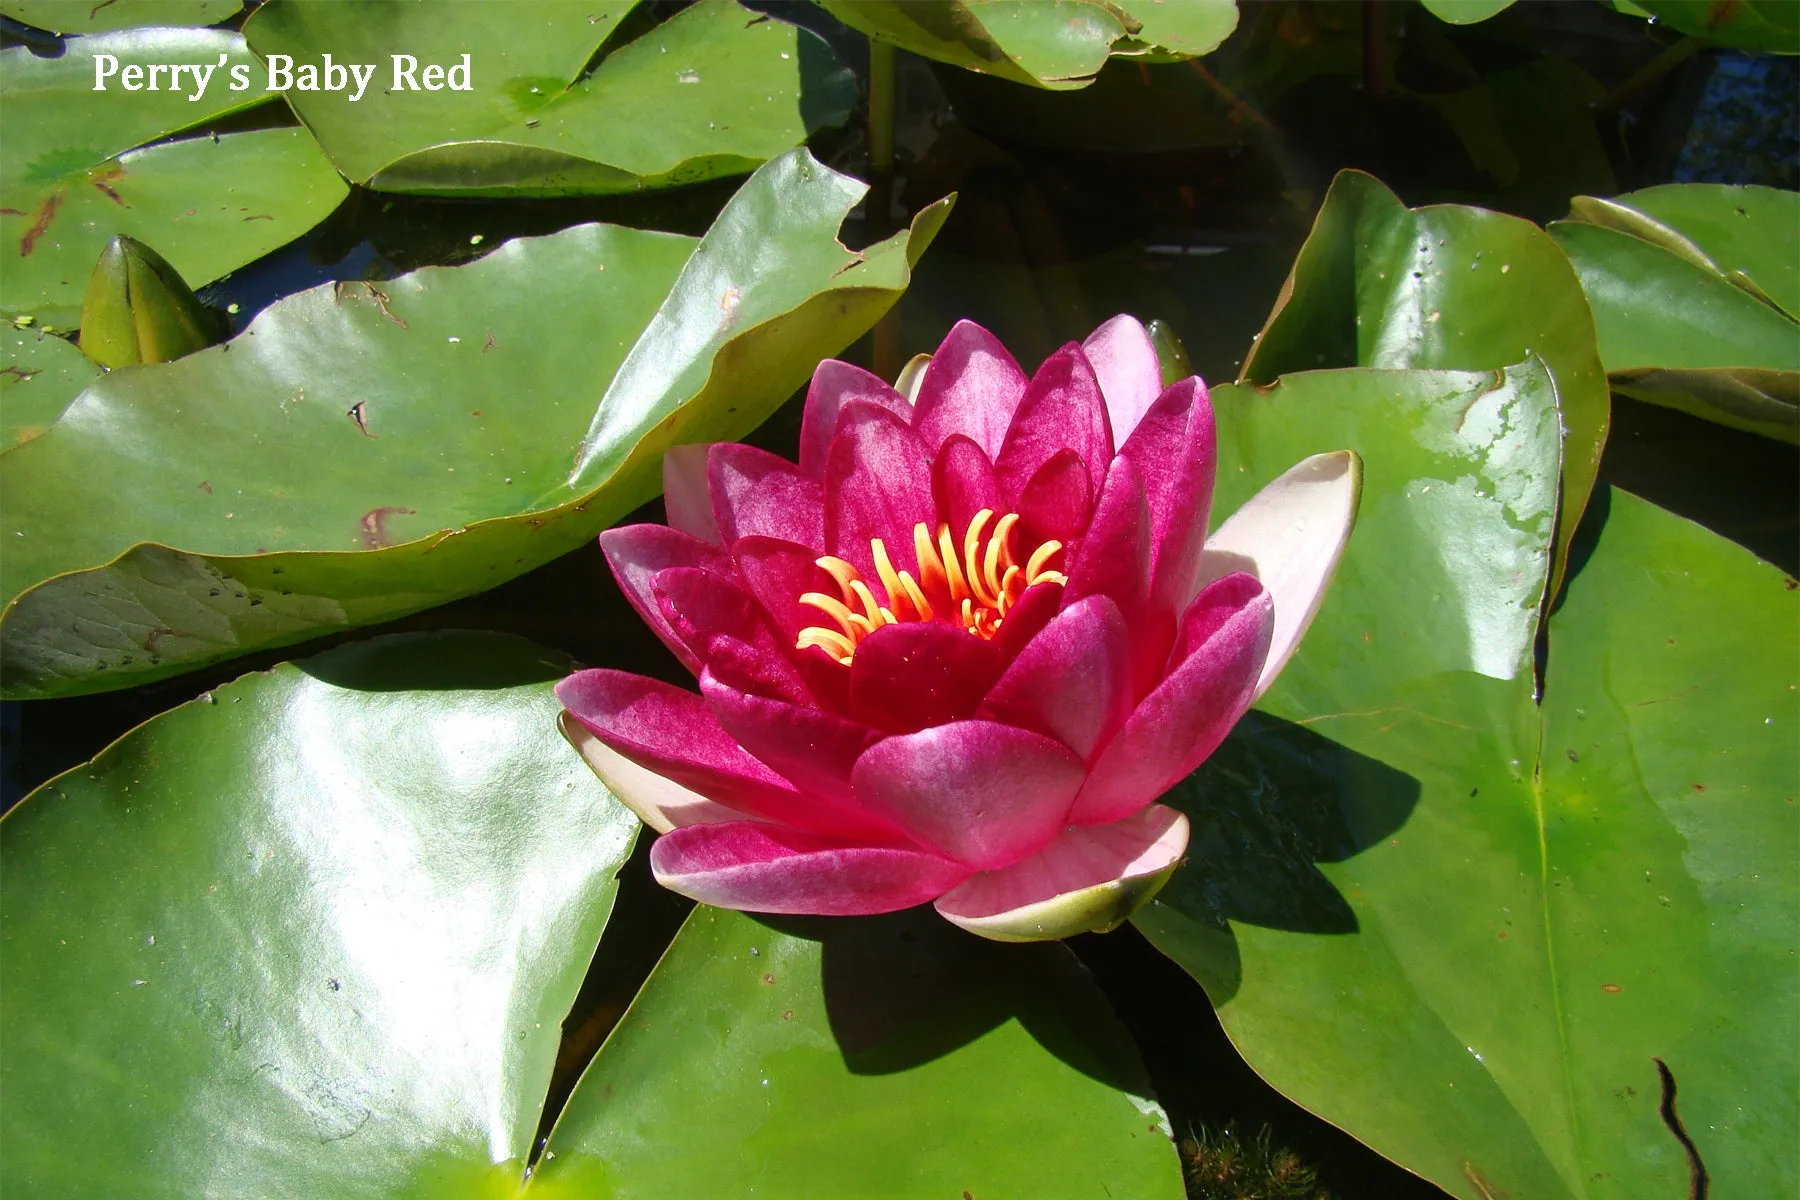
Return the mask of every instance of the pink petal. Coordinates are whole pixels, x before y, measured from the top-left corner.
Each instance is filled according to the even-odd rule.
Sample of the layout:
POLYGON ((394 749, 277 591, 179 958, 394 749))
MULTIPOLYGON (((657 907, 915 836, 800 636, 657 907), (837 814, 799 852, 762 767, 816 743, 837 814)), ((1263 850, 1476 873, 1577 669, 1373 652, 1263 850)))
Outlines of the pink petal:
POLYGON ((711 801, 746 815, 822 832, 848 833, 836 815, 794 789, 788 781, 747 753, 727 734, 700 696, 664 683, 608 669, 588 669, 567 677, 556 687, 556 695, 570 713, 601 742, 631 762, 711 801))
POLYGON ((1059 612, 1023 649, 978 708, 977 716, 1038 732, 1059 740, 1085 761, 1128 717, 1132 698, 1128 631, 1117 607, 1106 596, 1090 596, 1059 612))
POLYGON ((954 326, 931 359, 920 382, 912 425, 927 448, 934 451, 950 436, 961 433, 975 441, 991 459, 997 455, 1028 381, 1012 356, 992 334, 972 321, 961 320, 954 326))
POLYGON ((1007 430, 1001 450, 993 460, 1003 496, 1017 500, 1033 475, 1060 450, 1072 450, 1087 467, 1093 493, 1099 493, 1115 447, 1099 382, 1080 347, 1071 343, 1047 358, 1030 381, 1007 430))
POLYGON ((726 546, 745 536, 770 536, 806 545, 823 545, 823 491, 820 483, 780 457, 754 447, 731 443, 714 444, 708 456, 707 475, 715 516, 726 546))
POLYGON ((1203 550, 1213 494, 1217 453, 1214 415, 1205 386, 1196 376, 1173 384, 1147 412, 1121 450, 1143 479, 1152 525, 1152 608, 1171 617, 1183 611, 1198 590, 1199 559, 1203 550))
POLYGON ((1015 507, 1029 536, 1037 543, 1052 539, 1062 541, 1066 546, 1080 538, 1088 525, 1093 509, 1094 491, 1087 465, 1075 451, 1064 449, 1056 453, 1033 474, 1020 493, 1015 507))
POLYGON ((646 826, 661 834, 686 825, 747 820, 747 815, 725 807, 640 766, 610 748, 573 714, 565 710, 559 717, 559 726, 565 738, 580 754, 611 794, 637 815, 646 826))
POLYGON ((894 821, 918 841, 974 868, 987 869, 1005 866, 1036 852, 1056 837, 1084 775, 1082 763, 1062 744, 1041 735, 990 721, 970 719, 886 739, 863 754, 852 773, 856 797, 865 809, 894 821))
POLYGON ((754 822, 690 826, 662 836, 651 848, 650 861, 656 881, 673 891, 713 906, 756 912, 850 916, 892 912, 929 901, 969 876, 967 868, 917 848, 869 846, 754 822))
POLYGON ((947 438, 938 449, 932 467, 932 481, 939 521, 949 524, 953 538, 960 538, 977 512, 985 509, 998 512, 1001 501, 993 467, 986 453, 968 437, 958 434, 947 438))
POLYGON ((822 478, 826 467, 830 445, 837 431, 839 415, 844 406, 853 401, 872 403, 888 410, 905 421, 911 421, 911 406, 885 381, 852 364, 830 359, 820 362, 813 375, 804 404, 798 458, 800 470, 814 478, 822 478))
POLYGON ((659 525, 637 525, 606 530, 599 535, 599 543, 626 598, 641 617, 692 673, 699 675, 701 661, 666 618, 653 591, 652 580, 658 572, 675 566, 701 569, 725 578, 731 574, 731 560, 724 551, 687 533, 659 525))
POLYGON ((879 588, 870 547, 870 539, 881 538, 898 569, 912 563, 913 528, 920 521, 935 527, 935 503, 931 491, 931 461, 923 443, 903 421, 885 409, 853 401, 840 414, 838 434, 831 447, 825 478, 825 544, 829 553, 855 565, 872 587, 879 588))
POLYGON ((1082 347, 1098 378, 1104 396, 1115 441, 1121 443, 1128 439, 1142 417, 1164 390, 1160 364, 1150 337, 1142 324, 1128 314, 1120 314, 1103 323, 1082 343, 1082 347))
POLYGON ((725 543, 713 514, 713 506, 707 483, 707 454, 710 448, 707 443, 672 447, 664 453, 663 465, 664 507, 668 525, 712 545, 721 546, 725 543))
POLYGON ((1063 607, 1064 589, 1061 584, 1041 583, 1027 589, 1005 617, 990 644, 994 647, 1001 662, 1010 663, 1037 633, 1047 625, 1063 607))
POLYGON ((849 667, 850 683, 849 716, 891 733, 904 733, 971 716, 1004 669, 1005 661, 993 644, 954 626, 934 621, 883 626, 858 643, 849 667))
POLYGON ((858 757, 883 736, 866 725, 820 711, 744 693, 707 675, 701 679, 703 698, 727 734, 752 755, 829 808, 843 814, 846 829, 883 835, 881 840, 891 840, 896 831, 890 823, 861 815, 851 802, 851 774, 858 757))
POLYGON ((1118 820, 1147 806, 1197 767, 1218 746, 1249 705, 1270 641, 1274 617, 1269 595, 1252 576, 1235 573, 1205 588, 1184 615, 1175 653, 1176 667, 1135 709, 1123 728, 1102 752, 1068 817, 1072 824, 1096 825, 1118 820))
POLYGON ((1017 942, 1053 939, 1114 929, 1165 885, 1186 852, 1190 829, 1185 814, 1155 804, 1134 815, 1106 825, 1070 829, 1037 854, 1010 867, 979 874, 937 899, 938 912, 962 928, 994 940, 1017 942))
POLYGON ((739 539, 731 548, 739 577, 769 619, 789 660, 795 664, 815 701, 834 711, 842 711, 848 704, 849 671, 819 649, 797 650, 796 646, 801 630, 829 621, 819 610, 799 603, 799 597, 809 592, 838 595, 837 585, 830 575, 816 565, 820 550, 772 538, 755 537, 739 539))
POLYGON ((736 582, 703 571, 676 567, 657 573, 651 585, 666 620, 702 664, 741 689, 808 704, 808 691, 783 645, 762 619, 759 607, 736 582))
POLYGON ((1112 599, 1123 616, 1132 638, 1133 698, 1140 696, 1150 687, 1164 663, 1174 626, 1172 615, 1157 621, 1147 599, 1152 541, 1150 517, 1140 478, 1131 461, 1121 456, 1114 460, 1088 529, 1074 555, 1064 599, 1065 606, 1090 595, 1105 595, 1112 599))

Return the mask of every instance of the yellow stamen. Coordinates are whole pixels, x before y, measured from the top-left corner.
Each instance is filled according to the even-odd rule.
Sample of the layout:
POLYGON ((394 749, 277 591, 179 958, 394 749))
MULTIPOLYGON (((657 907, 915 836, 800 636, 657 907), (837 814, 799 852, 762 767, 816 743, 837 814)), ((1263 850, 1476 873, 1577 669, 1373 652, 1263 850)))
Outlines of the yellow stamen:
POLYGON ((850 665, 859 642, 883 625, 944 620, 974 636, 989 640, 997 634, 1008 614, 1028 588, 1045 583, 1066 585, 1066 576, 1048 566, 1065 547, 1053 540, 1036 547, 1021 567, 1009 543, 1020 518, 1016 513, 1004 514, 988 529, 995 512, 986 508, 975 514, 963 536, 960 555, 951 527, 940 524, 934 540, 930 527, 921 521, 912 530, 918 576, 895 566, 882 539, 870 539, 870 555, 886 604, 882 603, 854 563, 829 555, 815 561, 837 584, 841 598, 811 591, 800 596, 801 603, 819 610, 833 625, 810 626, 799 633, 797 649, 817 648, 841 665, 850 665))

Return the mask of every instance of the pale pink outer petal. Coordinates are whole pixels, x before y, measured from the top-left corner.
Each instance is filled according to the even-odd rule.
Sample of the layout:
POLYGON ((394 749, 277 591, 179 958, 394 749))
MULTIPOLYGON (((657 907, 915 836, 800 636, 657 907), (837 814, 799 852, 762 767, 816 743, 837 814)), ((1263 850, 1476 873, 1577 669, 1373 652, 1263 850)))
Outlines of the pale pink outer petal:
POLYGON ((969 876, 969 869, 920 848, 860 845, 773 825, 747 821, 683 827, 658 839, 650 850, 653 877, 666 888, 706 904, 752 912, 849 916, 892 912, 930 901, 969 876))
POLYGON ((707 458, 711 444, 690 444, 670 448, 664 455, 663 466, 664 508, 669 526, 715 546, 723 546, 724 541, 714 515, 707 480, 707 458))
POLYGON ((1129 314, 1119 314, 1097 327, 1081 345, 1098 376, 1109 415, 1115 444, 1122 446, 1143 415, 1163 392, 1161 369, 1153 343, 1143 325, 1129 314))
POLYGON ((688 825, 749 820, 748 816, 712 801, 640 766, 605 745, 570 712, 561 712, 558 722, 563 735, 580 754, 607 789, 649 828, 660 834, 688 825))
POLYGON ((1356 518, 1361 488, 1362 461, 1351 451, 1337 451, 1307 458, 1264 487, 1235 513, 1207 541, 1201 564, 1201 587, 1234 571, 1246 571, 1261 580, 1273 599, 1274 624, 1270 648, 1251 700, 1261 697, 1294 653, 1318 610, 1341 558, 1356 518))
POLYGON ((1183 813, 1161 805, 1155 805, 1108 825, 1070 829, 1036 855, 1010 867, 976 875, 936 900, 937 912, 962 928, 993 940, 1017 942, 1053 939, 1114 929, 1160 890, 1184 857, 1189 838, 1189 822, 1183 813))

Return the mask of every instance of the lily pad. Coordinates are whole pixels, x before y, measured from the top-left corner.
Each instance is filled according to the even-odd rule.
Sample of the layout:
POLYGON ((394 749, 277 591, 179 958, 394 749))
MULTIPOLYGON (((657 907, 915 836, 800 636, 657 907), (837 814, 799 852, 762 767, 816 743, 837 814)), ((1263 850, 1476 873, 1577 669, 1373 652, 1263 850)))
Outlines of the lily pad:
POLYGON ((1383 184, 1362 172, 1343 171, 1334 181, 1273 311, 1244 365, 1240 379, 1266 384, 1289 372, 1355 366, 1493 371, 1536 354, 1552 372, 1567 436, 1561 488, 1562 519, 1554 559, 1552 593, 1560 585, 1569 541, 1596 479, 1610 413, 1609 393, 1582 283, 1555 242, 1531 222, 1478 208, 1445 204, 1409 209, 1383 184))
POLYGON ((1080 88, 1089 83, 1111 55, 1149 56, 1162 59, 1195 57, 1217 48, 1237 25, 1236 0, 1184 0, 1176 5, 1149 0, 1108 3, 1103 0, 870 0, 816 0, 832 15, 873 40, 885 42, 946 64, 1032 86, 1053 89, 1080 88))
POLYGON ((1435 16, 1446 22, 1454 24, 1470 24, 1484 21, 1511 7, 1515 0, 1423 0, 1424 7, 1435 16))
POLYGON ((797 150, 769 164, 741 188, 702 240, 595 224, 509 244, 467 267, 426 269, 385 283, 325 285, 275 303, 232 341, 172 362, 103 377, 76 399, 52 431, 7 453, 0 488, 7 552, 0 562, 0 672, 10 695, 43 697, 127 687, 247 652, 402 615, 491 587, 574 548, 660 490, 660 456, 669 444, 741 438, 807 379, 814 365, 863 334, 896 299, 948 209, 947 201, 923 211, 910 230, 853 254, 833 235, 866 188, 797 150))
POLYGON ((999 946, 957 931, 925 909, 880 918, 770 922, 703 906, 697 909, 577 1086, 554 1128, 528 1193, 549 1200, 604 1196, 614 1199, 744 1195, 749 1190, 796 1200, 978 1196, 1134 1197, 1179 1200, 1185 1193, 1167 1119, 1153 1099, 1135 1049, 1085 970, 1061 945, 999 946))
POLYGON ((57 418, 71 400, 100 374, 100 369, 69 342, 31 327, 7 327, 0 334, 0 452, 40 436, 57 418))
POLYGON ((1544 587, 1551 540, 1541 513, 1554 475, 1554 400, 1520 369, 1505 374, 1516 400, 1496 408, 1490 392, 1425 389, 1442 375, 1329 372, 1291 376, 1269 392, 1219 389, 1222 510, 1301 454, 1349 444, 1368 464, 1361 517, 1335 585, 1299 654, 1227 746, 1169 798, 1196 822, 1190 861, 1137 924, 1204 984, 1234 1042, 1257 1071, 1290 1097, 1457 1196, 1632 1197, 1686 1195, 1703 1168, 1718 1195, 1778 1195, 1794 1176, 1800 1054, 1790 1036, 1800 1011, 1791 987, 1800 885, 1792 847, 1800 836, 1796 597, 1780 573, 1724 540, 1620 491, 1605 492, 1590 519, 1600 537, 1551 619, 1542 708, 1533 701, 1533 606, 1515 601, 1544 587), (1505 571, 1512 590, 1467 586, 1479 571, 1505 571))
POLYGON ((567 665, 523 641, 486 634, 433 634, 380 639, 245 677, 144 724, 92 761, 45 784, 0 821, 0 940, 8 967, 0 981, 0 1034, 8 1045, 0 1085, 0 1186, 10 1195, 435 1197, 515 1194, 532 1144, 566 1016, 614 904, 616 872, 630 853, 639 826, 557 737, 551 685, 567 665))
MULTIPOLYGON (((1647 228, 1630 220, 1639 213, 1628 206, 1577 205, 1579 216, 1605 216, 1607 225, 1580 219, 1554 223, 1549 229, 1578 271, 1598 329, 1600 351, 1614 388, 1632 397, 1680 409, 1732 427, 1800 443, 1800 324, 1770 301, 1758 298, 1754 275, 1737 267, 1728 272, 1683 232, 1658 222, 1647 228)), ((1709 230, 1704 236, 1732 262, 1749 262, 1779 292, 1785 292, 1786 270, 1742 257, 1742 247, 1709 230)), ((1781 256, 1783 238, 1773 235, 1767 257, 1772 262, 1781 256)), ((1794 234, 1789 230, 1786 249, 1793 250, 1794 234)))
POLYGON ((1721 45, 1784 54, 1800 54, 1800 7, 1789 0, 1731 0, 1727 4, 1715 0, 1634 0, 1635 6, 1671 29, 1721 45))
POLYGON ((0 14, 36 28, 59 34, 92 34, 145 26, 211 26, 227 20, 241 10, 243 0, 75 0, 0 0, 0 14))
POLYGON ((266 99, 260 89, 231 92, 228 71, 240 65, 260 74, 237 34, 213 30, 146 29, 73 39, 59 58, 39 59, 20 47, 0 52, 0 131, 7 148, 0 165, 0 315, 28 315, 61 331, 75 328, 89 274, 108 240, 123 233, 155 246, 195 288, 247 263, 311 229, 340 203, 348 189, 308 136, 292 128, 193 138, 133 149, 266 99), (117 76, 95 92, 95 60, 105 53, 123 66, 170 63, 214 68, 198 102, 190 73, 182 73, 182 91, 171 90, 165 73, 158 90, 124 94, 117 76))
POLYGON ((598 6, 585 0, 549 0, 524 10, 508 5, 306 4, 276 0, 260 8, 244 28, 251 47, 272 67, 285 55, 297 71, 286 98, 347 178, 374 188, 399 192, 499 196, 543 196, 627 192, 743 173, 794 147, 817 129, 843 123, 856 99, 853 76, 814 35, 726 0, 705 0, 648 29, 628 0, 598 6), (322 68, 327 53, 342 72, 346 63, 376 65, 365 88, 344 72, 340 90, 303 90, 300 67, 322 68), (416 59, 416 74, 400 76, 397 54, 416 59), (466 80, 445 73, 468 56, 466 80))

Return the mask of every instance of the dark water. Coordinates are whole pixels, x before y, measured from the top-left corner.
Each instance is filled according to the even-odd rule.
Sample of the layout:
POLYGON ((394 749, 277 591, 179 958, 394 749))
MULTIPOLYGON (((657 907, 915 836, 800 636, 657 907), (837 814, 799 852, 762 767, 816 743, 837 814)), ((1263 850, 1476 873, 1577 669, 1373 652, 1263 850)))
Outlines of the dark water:
MULTIPOLYGON (((899 172, 886 206, 866 204, 844 231, 850 245, 877 239, 943 193, 960 193, 955 212, 888 325, 844 355, 888 374, 966 315, 988 325, 1029 365, 1119 310, 1166 320, 1184 341, 1196 369, 1212 381, 1232 378, 1275 296, 1333 172, 1350 165, 1373 171, 1411 204, 1456 200, 1546 220, 1564 215, 1572 193, 1608 194, 1681 178, 1796 186, 1796 63, 1703 50, 1657 73, 1653 67, 1673 38, 1599 4, 1525 2, 1481 26, 1450 28, 1401 3, 1245 4, 1238 36, 1198 65, 1113 64, 1089 93, 1049 96, 901 58, 898 115, 899 172), (1442 115, 1442 96, 1483 85, 1514 98, 1512 114, 1533 150, 1510 175, 1465 143, 1442 115), (1393 65, 1394 86, 1367 86, 1360 70, 1368 44, 1393 65)), ((329 280, 388 277, 420 266, 470 261, 505 241, 596 220, 700 234, 737 185, 734 180, 648 196, 497 203, 391 197, 357 189, 319 229, 203 292, 239 326, 280 296, 329 280)), ((1073 943, 1135 1036, 1176 1125, 1263 1127, 1320 1169, 1333 1196, 1400 1197, 1442 1195, 1269 1090, 1231 1049, 1198 986, 1129 930, 1073 943)), ((1800 572, 1800 457, 1793 448, 1618 398, 1601 477, 1710 527, 1792 573, 1800 572)), ((586 548, 481 596, 318 644, 401 630, 475 627, 519 633, 576 657, 677 680, 683 673, 623 602, 597 550, 586 548)), ((311 645, 228 663, 193 676, 103 696, 2 707, 5 803, 92 755, 133 725, 241 673, 311 652, 311 645)), ((552 1096, 557 1102, 678 924, 683 904, 650 884, 641 854, 625 875, 623 901, 645 917, 609 930, 569 1029, 552 1096)), ((757 3, 817 30, 848 60, 867 64, 862 42, 809 4, 757 3)), ((838 169, 867 174, 861 131, 852 127, 815 138, 814 153, 838 169)), ((791 456, 799 417, 791 402, 751 440, 791 456)), ((289 119, 276 104, 243 119, 262 123, 289 119)))

